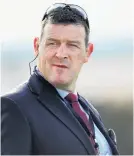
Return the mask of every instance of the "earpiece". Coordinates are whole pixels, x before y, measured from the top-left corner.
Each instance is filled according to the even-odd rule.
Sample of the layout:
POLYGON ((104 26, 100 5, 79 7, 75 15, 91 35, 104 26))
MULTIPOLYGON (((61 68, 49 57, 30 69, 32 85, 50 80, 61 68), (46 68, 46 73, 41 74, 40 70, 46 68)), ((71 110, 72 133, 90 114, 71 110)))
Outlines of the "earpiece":
POLYGON ((38 53, 35 58, 31 61, 29 62, 29 66, 30 74, 31 76, 31 63, 35 61, 39 54, 40 53, 38 53))

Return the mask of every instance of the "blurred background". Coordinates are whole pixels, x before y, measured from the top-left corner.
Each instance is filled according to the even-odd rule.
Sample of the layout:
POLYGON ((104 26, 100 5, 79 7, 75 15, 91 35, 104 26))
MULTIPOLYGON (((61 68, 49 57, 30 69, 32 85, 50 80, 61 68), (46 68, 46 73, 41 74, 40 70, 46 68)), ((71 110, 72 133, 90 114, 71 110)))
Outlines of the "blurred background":
POLYGON ((77 88, 78 92, 88 99, 98 109, 107 128, 113 128, 116 132, 119 150, 121 155, 133 155, 133 118, 132 77, 132 54, 133 50, 132 27, 132 0, 69 0, 59 1, 49 0, 49 2, 45 0, 36 0, 32 1, 22 0, 1 0, 0 5, 1 27, 2 27, 0 35, 1 65, 1 95, 5 94, 19 84, 25 82, 29 77, 29 70, 28 63, 34 58, 33 47, 33 38, 40 35, 40 23, 43 15, 48 6, 55 2, 62 2, 73 3, 82 6, 88 14, 91 28, 90 40, 94 45, 94 51, 87 64, 83 68, 77 83, 77 88))

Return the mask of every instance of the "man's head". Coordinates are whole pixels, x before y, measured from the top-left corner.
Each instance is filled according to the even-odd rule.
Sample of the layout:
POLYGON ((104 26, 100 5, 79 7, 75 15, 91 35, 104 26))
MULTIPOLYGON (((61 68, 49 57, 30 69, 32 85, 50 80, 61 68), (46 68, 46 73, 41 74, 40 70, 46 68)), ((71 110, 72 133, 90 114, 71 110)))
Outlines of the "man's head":
POLYGON ((92 44, 88 44, 89 32, 89 25, 86 13, 80 7, 73 5, 68 5, 62 4, 58 4, 58 7, 56 3, 56 5, 53 5, 53 9, 49 8, 43 18, 40 39, 36 38, 35 37, 34 43, 35 55, 39 54, 38 61, 38 65, 37 65, 40 71, 48 81, 56 87, 59 88, 71 91, 73 91, 75 87, 75 83, 77 79, 78 75, 83 64, 87 62, 90 55, 92 51, 92 44))

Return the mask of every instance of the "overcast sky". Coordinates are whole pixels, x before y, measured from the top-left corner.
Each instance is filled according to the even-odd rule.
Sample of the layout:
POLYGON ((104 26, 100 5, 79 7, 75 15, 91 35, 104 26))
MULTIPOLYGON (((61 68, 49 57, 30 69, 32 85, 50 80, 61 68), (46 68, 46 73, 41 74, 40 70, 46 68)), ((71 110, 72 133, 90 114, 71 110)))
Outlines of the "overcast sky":
POLYGON ((37 35, 39 34, 40 26, 40 21, 45 11, 48 7, 50 5, 55 2, 63 2, 72 3, 80 5, 85 9, 88 14, 90 22, 91 28, 91 38, 94 39, 101 37, 109 37, 107 36, 113 37, 115 36, 124 37, 132 35, 132 1, 134 0, 32 0, 1 0, 0 9, 2 20, 1 24, 2 28, 1 36, 2 40, 12 40, 19 37, 20 38, 26 38, 37 35))

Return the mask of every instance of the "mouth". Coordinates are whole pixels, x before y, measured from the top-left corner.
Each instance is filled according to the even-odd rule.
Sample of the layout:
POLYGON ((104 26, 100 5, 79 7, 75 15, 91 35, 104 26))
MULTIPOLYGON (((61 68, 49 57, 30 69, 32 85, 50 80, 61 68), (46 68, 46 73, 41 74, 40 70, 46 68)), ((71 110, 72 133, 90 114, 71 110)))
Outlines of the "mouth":
POLYGON ((67 66, 63 65, 52 64, 54 65, 51 65, 59 68, 69 68, 67 66))

